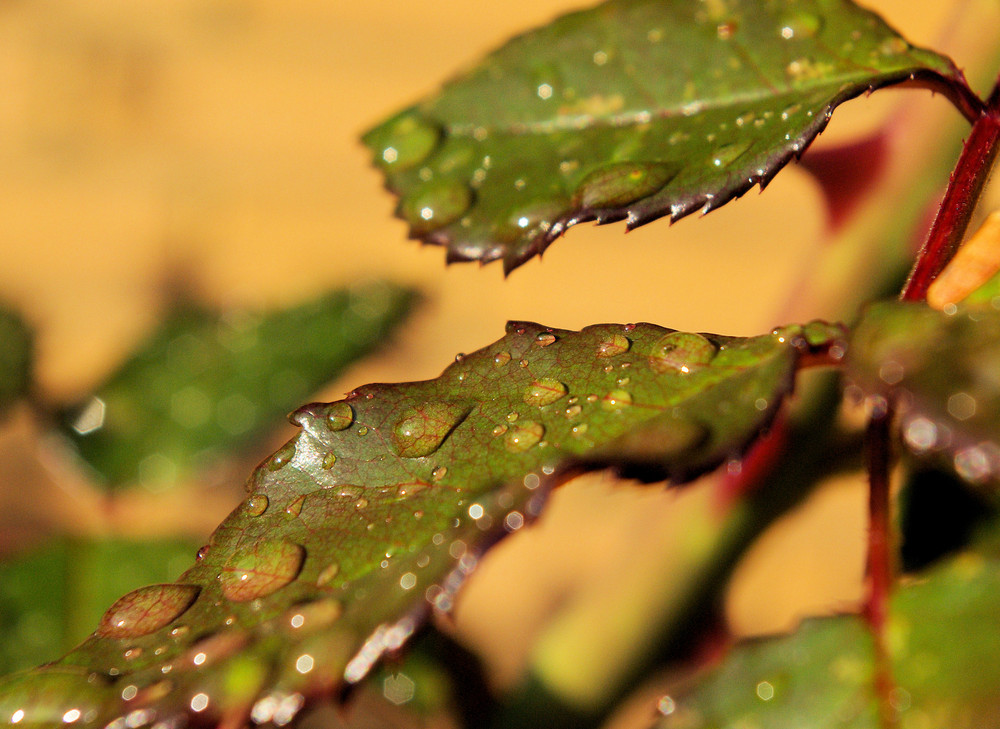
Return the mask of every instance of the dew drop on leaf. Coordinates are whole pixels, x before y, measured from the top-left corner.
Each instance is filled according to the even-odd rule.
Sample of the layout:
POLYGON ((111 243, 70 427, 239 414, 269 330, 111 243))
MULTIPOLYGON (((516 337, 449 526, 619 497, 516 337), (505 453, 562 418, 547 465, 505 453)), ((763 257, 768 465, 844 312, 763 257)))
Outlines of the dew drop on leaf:
POLYGON ((464 184, 453 181, 440 181, 422 186, 413 194, 403 199, 400 206, 400 214, 410 225, 415 234, 421 235, 445 226, 460 218, 473 203, 472 191, 464 184))
POLYGON ((414 458, 426 456, 436 451, 448 436, 464 419, 470 409, 467 403, 449 401, 423 403, 417 407, 406 410, 393 428, 391 435, 393 449, 399 457, 414 458))
POLYGON ((542 332, 536 335, 535 340, 536 344, 541 347, 546 347, 556 342, 558 338, 550 332, 542 332))
POLYGON ((300 515, 305 498, 305 495, 301 495, 286 506, 285 511, 287 514, 293 517, 297 517, 300 515))
POLYGON ((290 462, 294 458, 296 450, 294 441, 288 443, 271 456, 267 463, 267 468, 273 472, 282 468, 290 462))
POLYGON ((340 572, 340 566, 338 563, 334 562, 325 567, 320 573, 316 583, 318 587, 322 588, 330 584, 340 572))
POLYGON ((322 598, 312 602, 296 606, 287 613, 287 624, 289 628, 300 634, 312 632, 329 627, 339 619, 343 611, 343 606, 338 600, 331 598, 322 598))
POLYGON ((544 378, 535 381, 527 388, 524 394, 523 399, 526 404, 542 407, 558 401, 568 393, 566 385, 559 381, 551 378, 544 378))
POLYGON ((820 33, 823 27, 823 19, 813 13, 803 12, 797 12, 784 17, 780 24, 780 34, 784 39, 789 40, 796 38, 811 38, 820 33))
POLYGON ((329 452, 324 455, 322 463, 322 467, 326 470, 330 469, 337 463, 337 456, 333 452, 329 452))
POLYGON ((327 426, 331 431, 340 431, 346 429, 353 423, 355 415, 352 406, 345 402, 340 401, 331 404, 327 407, 325 415, 327 426))
POLYGON ((260 542, 251 549, 233 555, 223 568, 219 576, 223 595, 228 599, 235 602, 243 602, 269 595, 293 581, 298 574, 305 556, 304 550, 301 546, 282 540, 260 542))
POLYGON ((269 505, 269 499, 264 493, 255 493, 249 497, 245 503, 246 512, 251 516, 259 516, 265 513, 269 505))
POLYGON ((677 167, 661 163, 620 162, 600 168, 588 174, 577 187, 573 203, 586 210, 621 207, 651 195, 665 186, 677 173, 677 167))
POLYGON ((511 356, 508 352, 505 351, 498 353, 494 356, 493 361, 496 366, 503 366, 507 364, 511 361, 511 356))
POLYGON ((615 357, 628 351, 631 347, 631 343, 629 339, 623 335, 619 334, 614 334, 600 341, 597 348, 597 357, 602 358, 608 358, 615 357))
POLYGON ((705 367, 713 360, 717 352, 715 345, 702 335, 688 332, 673 332, 663 337, 654 344, 649 359, 650 366, 657 373, 677 372, 686 374, 705 367))
POLYGON ((632 405, 633 401, 632 395, 627 390, 617 389, 606 394, 601 401, 601 405, 604 410, 611 411, 620 411, 632 405))
POLYGON ((446 476, 448 471, 447 467, 442 466, 438 466, 433 469, 431 476, 434 481, 440 481, 446 476))
POLYGON ((197 597, 200 591, 197 586, 178 584, 158 584, 140 588, 129 593, 118 600, 104 613, 97 630, 99 636, 113 638, 133 638, 151 633, 165 626, 184 613, 197 597))
POLYGON ((426 159, 439 143, 441 136, 441 130, 429 124, 414 113, 406 113, 389 126, 380 140, 381 148, 377 158, 378 162, 393 169, 401 170, 410 168, 426 159))
POLYGON ((543 425, 537 422, 531 421, 522 421, 514 424, 505 435, 505 446, 507 450, 513 453, 519 453, 527 451, 540 442, 545 433, 545 429, 543 425))

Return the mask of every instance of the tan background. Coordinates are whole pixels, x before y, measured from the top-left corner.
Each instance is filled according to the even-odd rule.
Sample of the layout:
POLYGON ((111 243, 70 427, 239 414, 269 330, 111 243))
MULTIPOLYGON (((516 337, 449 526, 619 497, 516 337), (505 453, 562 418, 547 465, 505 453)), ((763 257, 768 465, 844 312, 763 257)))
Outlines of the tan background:
MULTIPOLYGON (((513 33, 580 5, 577 1, 325 0, 11 0, 0 7, 0 295, 25 309, 40 329, 40 376, 46 392, 68 397, 98 379, 155 320, 164 281, 179 274, 213 303, 257 305, 290 302, 331 287, 381 275, 413 283, 430 299, 390 352, 360 366, 329 392, 330 397, 364 381, 432 378, 457 352, 474 350, 499 336, 506 319, 530 319, 569 329, 600 321, 653 321, 677 328, 752 335, 786 320, 781 308, 794 277, 815 258, 824 216, 814 184, 797 169, 781 174, 762 196, 755 192, 705 219, 653 225, 622 237, 622 226, 580 227, 504 281, 499 265, 444 267, 442 251, 406 241, 404 225, 390 216, 394 204, 356 139, 361 130, 416 97, 513 33)), ((495 662, 509 678, 520 651, 508 636, 535 632, 538 619, 582 578, 597 590, 629 551, 648 549, 641 535, 669 533, 673 494, 620 490, 597 481, 564 493, 542 529, 511 540, 463 602, 458 618, 475 641, 504 637, 495 662)), ((734 597, 735 619, 748 631, 784 627, 799 610, 848 608, 858 596, 864 507, 858 486, 838 486, 821 493, 806 516, 786 527, 734 597)), ((961 4, 932 0, 885 0, 869 2, 915 42, 934 45, 947 17, 961 4)), ((899 96, 890 91, 838 113, 829 136, 843 139, 884 113, 899 96)), ((948 113, 945 100, 922 95, 917 113, 948 113)), ((948 48, 963 66, 966 48, 948 48)))

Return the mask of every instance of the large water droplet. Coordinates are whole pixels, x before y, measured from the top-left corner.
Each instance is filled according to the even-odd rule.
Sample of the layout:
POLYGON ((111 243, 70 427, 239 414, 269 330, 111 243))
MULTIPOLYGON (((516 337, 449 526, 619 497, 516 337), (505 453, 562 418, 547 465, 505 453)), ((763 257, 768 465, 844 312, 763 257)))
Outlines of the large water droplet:
POLYGON ((567 386, 557 380, 550 378, 543 378, 533 382, 526 390, 523 397, 524 402, 530 405, 541 407, 556 402, 567 394, 567 386))
POLYGON ((376 159, 382 164, 393 170, 403 170, 414 166, 426 159, 438 144, 441 137, 441 130, 423 119, 415 113, 408 112, 390 123, 381 133, 379 141, 381 148, 376 159))
POLYGON ((620 411, 632 405, 633 401, 632 395, 627 390, 617 389, 608 393, 602 398, 601 405, 604 410, 611 411, 620 411))
POLYGON ((677 372, 687 374, 707 366, 717 354, 716 345, 700 334, 681 332, 672 332, 658 340, 653 346, 649 359, 650 366, 657 373, 677 372))
POLYGON ((245 511, 251 516, 260 516, 266 511, 269 505, 269 499, 264 493, 254 493, 245 501, 245 511))
POLYGON ((301 514, 302 507, 306 497, 305 495, 301 495, 288 504, 285 509, 285 512, 292 517, 297 517, 301 514))
POLYGON ((676 167, 662 163, 619 162, 594 170, 583 179, 575 192, 574 203, 585 210, 621 207, 651 195, 665 186, 677 173, 676 167))
POLYGON ((352 406, 345 402, 340 401, 330 404, 326 409, 325 415, 327 426, 331 431, 340 431, 349 427, 354 421, 355 414, 352 406))
POLYGON ((465 402, 446 401, 425 402, 417 407, 408 409, 397 422, 392 431, 391 438, 394 451, 401 457, 414 458, 426 456, 437 450, 448 436, 464 419, 470 410, 470 406, 465 402))
POLYGON ((296 452, 295 442, 291 441, 285 445, 275 453, 271 457, 267 462, 267 468, 272 471, 279 470, 289 463, 294 457, 296 452))
POLYGON ((118 599, 104 614, 97 629, 98 635, 111 638, 133 638, 151 633, 167 625, 186 611, 198 596, 200 588, 192 585, 174 584, 159 584, 139 588, 118 599))
POLYGON ((415 190, 413 194, 402 200, 400 207, 401 216, 410 224, 413 232, 419 235, 441 228, 459 219, 472 204, 472 192, 466 185, 453 181, 444 180, 428 183, 415 190))
POLYGON ((504 351, 498 353, 494 356, 493 361, 496 366, 503 366, 507 364, 511 361, 511 356, 508 352, 504 351))
POLYGON ((219 576, 223 595, 228 599, 235 602, 243 602, 269 595, 293 581, 298 574, 305 556, 304 550, 301 546, 282 540, 259 542, 250 550, 234 554, 223 568, 219 576))
POLYGON ((520 421, 512 425, 505 436, 504 443, 507 450, 514 453, 525 452, 540 442, 546 430, 542 424, 532 421, 520 421))
POLYGON ((628 351, 631 346, 630 340, 622 334, 613 334, 603 339, 598 345, 597 350, 597 357, 602 358, 608 358, 615 357, 628 351))

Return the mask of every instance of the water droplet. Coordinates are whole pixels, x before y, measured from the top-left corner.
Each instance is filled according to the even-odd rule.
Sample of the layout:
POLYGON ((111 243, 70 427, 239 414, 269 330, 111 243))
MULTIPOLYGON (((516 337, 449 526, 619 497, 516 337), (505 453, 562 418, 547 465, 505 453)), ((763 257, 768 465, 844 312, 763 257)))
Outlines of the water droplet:
POLYGON ((557 338, 552 332, 539 332, 535 338, 535 343, 541 347, 546 347, 556 342, 557 338))
POLYGON ((672 332, 659 339, 653 346, 649 361, 651 368, 658 373, 677 372, 687 374, 707 366, 717 354, 716 345, 700 334, 681 332, 672 332))
POLYGON ((320 630, 328 627, 337 621, 343 613, 343 606, 338 600, 331 598, 321 598, 312 602, 295 606, 287 614, 287 625, 298 634, 305 634, 320 630))
POLYGON ((598 344, 597 351, 597 357, 602 358, 610 358, 615 357, 628 351, 631 346, 631 341, 623 335, 619 334, 614 334, 604 339, 598 344))
POLYGON ((748 141, 743 142, 722 145, 716 148, 713 152, 711 160, 712 166, 721 168, 729 165, 748 151, 753 144, 748 141))
POLYGON ((882 42, 879 48, 880 53, 887 56, 898 55, 909 51, 909 45, 904 39, 894 36, 882 42))
POLYGON ((196 586, 171 583, 146 586, 133 591, 120 598, 104 613, 97 630, 99 636, 112 638, 133 638, 151 633, 167 625, 186 611, 198 596, 200 588, 196 586))
POLYGON ((470 410, 470 406, 465 402, 444 401, 426 402, 405 412, 394 427, 391 436, 394 451, 401 457, 414 458, 426 456, 436 451, 450 434, 464 419, 470 410))
POLYGON ((507 414, 506 418, 508 422, 514 422, 521 416, 516 412, 512 411, 507 414))
POLYGON ((493 359, 495 366, 503 366, 509 363, 511 359, 511 355, 505 351, 496 354, 493 359))
POLYGON ((567 388, 563 383, 549 377, 534 381, 524 392, 523 399, 526 404, 542 407, 548 405, 557 401, 567 394, 567 388))
POLYGON ((285 445, 275 453, 271 457, 267 462, 267 468, 272 471, 279 470, 289 463, 294 457, 296 451, 295 442, 291 441, 285 445))
POLYGON ((447 467, 441 466, 437 466, 432 471, 431 476, 434 481, 440 481, 446 476, 448 471, 447 467))
POLYGON ((401 215, 410 225, 415 234, 421 235, 443 227, 457 220, 471 207, 473 199, 471 190, 464 184, 449 180, 442 180, 428 183, 419 187, 410 195, 401 201, 399 210, 401 215))
POLYGON ((586 210, 622 207, 656 193, 666 185, 677 173, 676 167, 662 163, 619 162, 599 168, 589 173, 580 183, 576 190, 574 197, 574 204, 586 210))
POLYGON ((318 576, 316 584, 320 588, 328 586, 336 577, 340 571, 340 567, 338 563, 334 562, 323 569, 318 576))
POLYGON ((582 422, 581 424, 574 426, 571 430, 572 435, 577 438, 580 438, 584 436, 589 428, 588 424, 582 422))
POLYGON ((784 18, 781 23, 779 32, 782 38, 789 40, 795 38, 811 38, 816 36, 823 28, 823 19, 814 14, 806 12, 797 12, 784 18))
POLYGON ((259 542, 250 549, 233 555, 223 568, 219 576, 223 595, 228 599, 235 602, 244 602, 269 595, 293 581, 298 574, 305 556, 302 546, 281 540, 259 542))
POLYGON ((505 446, 508 451, 515 453, 525 452, 537 444, 543 437, 545 429, 542 424, 532 421, 521 421, 512 426, 505 436, 505 446))
POLYGON ((394 171, 411 168, 426 159, 438 144, 441 138, 441 130, 430 124, 413 112, 407 112, 392 122, 381 131, 379 161, 394 171))
POLYGON ((259 516, 267 511, 268 499, 264 494, 256 493, 246 500, 246 511, 251 516, 259 516))
POLYGON ((529 364, 528 360, 524 359, 520 359, 518 363, 521 368, 526 368, 529 364))
POLYGON ((327 427, 332 431, 342 431, 351 425, 354 421, 355 414, 352 406, 345 402, 339 401, 329 405, 326 410, 325 415, 327 427))
POLYGON ((582 408, 579 404, 575 404, 566 408, 565 413, 566 418, 570 419, 574 418, 578 416, 582 413, 582 408))
POLYGON ((370 429, 366 426, 362 426, 358 428, 357 433, 360 436, 364 436, 368 434, 369 430, 370 429))
POLYGON ((328 470, 332 468, 336 464, 337 456, 333 452, 329 452, 324 455, 323 459, 322 464, 323 469, 328 470))
POLYGON ((630 393, 624 390, 616 389, 606 394, 602 400, 601 405, 604 410, 611 411, 619 411, 625 409, 633 404, 633 399, 630 393))
POLYGON ((301 495, 286 506, 285 511, 288 514, 293 517, 297 517, 300 515, 305 498, 305 495, 301 495))
POLYGON ((358 499, 355 503, 355 507, 360 510, 367 508, 369 504, 369 500, 363 497, 358 499))
POLYGON ((507 432, 508 426, 504 424, 500 424, 495 427, 492 432, 493 436, 498 436, 502 435, 507 432))

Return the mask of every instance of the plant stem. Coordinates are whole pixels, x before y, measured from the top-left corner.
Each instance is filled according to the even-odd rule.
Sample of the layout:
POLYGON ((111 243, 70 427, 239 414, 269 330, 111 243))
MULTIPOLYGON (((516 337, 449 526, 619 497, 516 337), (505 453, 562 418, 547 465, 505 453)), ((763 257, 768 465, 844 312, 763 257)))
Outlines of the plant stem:
POLYGON ((986 111, 974 123, 952 175, 938 214, 900 296, 903 301, 924 301, 928 287, 952 258, 960 245, 976 205, 990 173, 1000 145, 1000 94, 995 88, 986 111))

